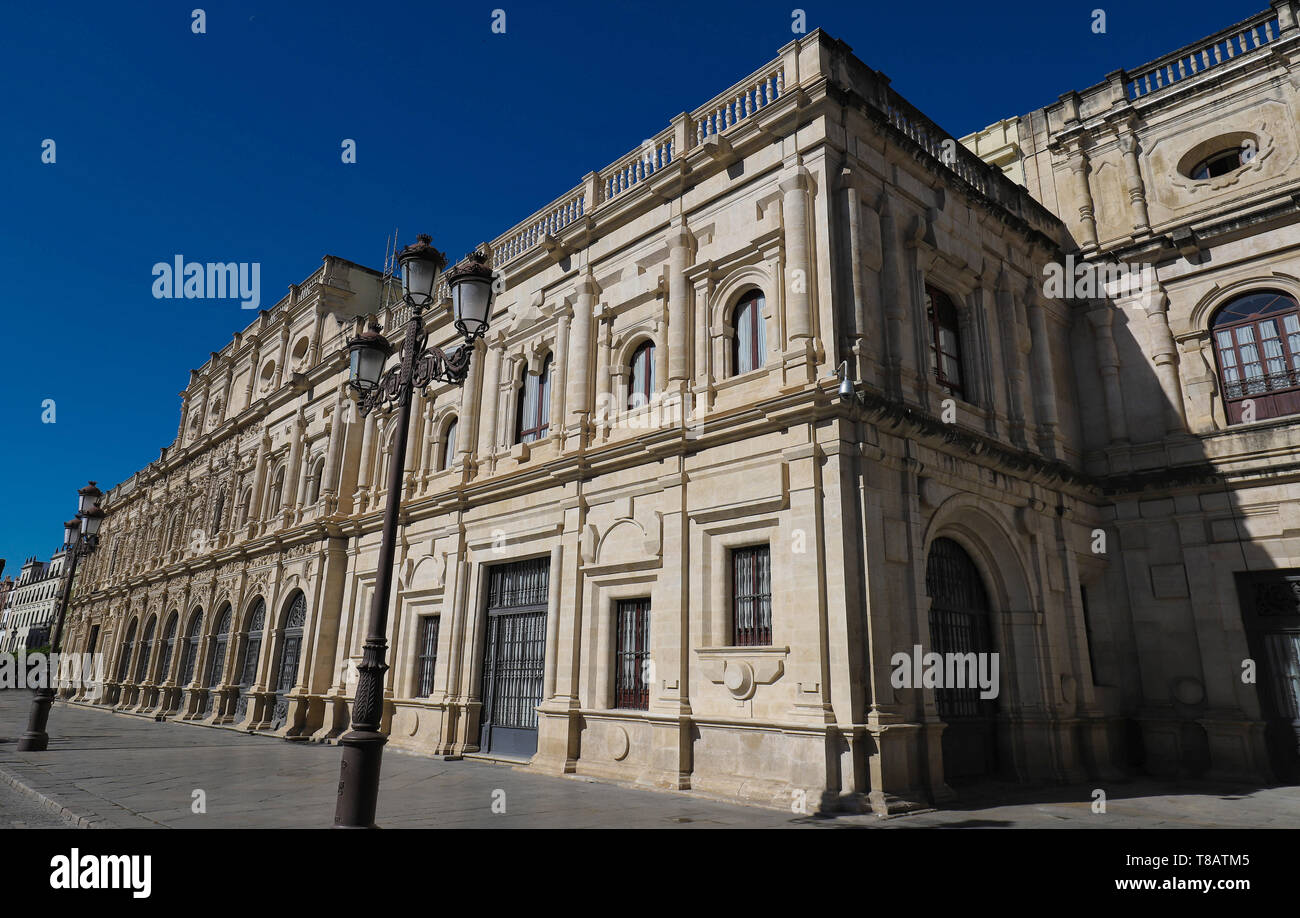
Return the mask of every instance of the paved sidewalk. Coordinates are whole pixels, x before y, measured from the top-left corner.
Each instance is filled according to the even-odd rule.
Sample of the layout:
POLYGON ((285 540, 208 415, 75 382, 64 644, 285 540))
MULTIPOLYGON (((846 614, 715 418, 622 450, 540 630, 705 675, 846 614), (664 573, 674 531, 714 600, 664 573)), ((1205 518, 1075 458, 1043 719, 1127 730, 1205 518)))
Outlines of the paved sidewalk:
MULTIPOLYGON (((549 776, 480 761, 448 762, 389 750, 385 753, 378 821, 383 827, 502 828, 555 827, 694 828, 873 827, 892 829, 925 827, 1151 828, 1156 827, 1300 827, 1300 787, 1253 788, 1197 782, 1178 785, 1136 782, 1107 787, 1107 814, 1092 813, 1092 787, 1026 789, 1011 784, 984 788, 956 808, 882 820, 868 814, 827 818, 717 801, 694 794, 650 791, 577 778, 549 776), (492 812, 503 792, 505 813, 492 812)), ((0 690, 0 825, 58 825, 66 819, 87 827, 304 828, 329 826, 333 813, 340 755, 338 746, 290 742, 226 730, 154 721, 59 703, 51 713, 51 748, 45 753, 18 753, 14 741, 25 726, 31 693, 0 690), (13 785, 26 794, 27 803, 43 802, 47 818, 13 801, 13 785), (193 812, 194 791, 203 791, 207 813, 193 812)))

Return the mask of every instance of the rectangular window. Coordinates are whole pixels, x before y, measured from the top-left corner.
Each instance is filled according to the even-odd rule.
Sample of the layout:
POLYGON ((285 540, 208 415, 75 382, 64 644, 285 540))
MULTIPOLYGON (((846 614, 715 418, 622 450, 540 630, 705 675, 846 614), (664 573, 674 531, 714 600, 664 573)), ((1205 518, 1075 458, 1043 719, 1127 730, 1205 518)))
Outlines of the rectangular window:
POLYGON ((650 652, 650 599, 619 600, 617 607, 616 623, 617 643, 615 666, 615 694, 614 707, 621 709, 649 710, 649 683, 646 677, 650 652))
POLYGON ((419 654, 417 662, 417 673, 415 697, 429 697, 432 693, 434 678, 440 620, 440 616, 429 616, 421 619, 419 633, 419 654))
POLYGON ((771 599, 770 548, 765 545, 732 550, 733 598, 733 646, 767 646, 771 644, 771 599))

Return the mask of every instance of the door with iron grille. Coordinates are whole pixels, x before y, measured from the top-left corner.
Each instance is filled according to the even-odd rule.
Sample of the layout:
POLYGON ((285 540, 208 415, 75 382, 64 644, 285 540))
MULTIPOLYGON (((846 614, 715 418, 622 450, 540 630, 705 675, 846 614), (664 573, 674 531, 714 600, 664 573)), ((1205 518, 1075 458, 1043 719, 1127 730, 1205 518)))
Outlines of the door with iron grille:
POLYGON ((1262 712, 1266 722, 1265 734, 1271 763, 1278 779, 1292 783, 1300 783, 1300 569, 1236 575, 1249 651, 1257 666, 1256 685, 1262 712))
MULTIPOLYGON (((976 659, 993 651, 987 594, 977 567, 964 549, 952 539, 938 538, 932 544, 927 561, 926 584, 931 601, 929 620, 932 652, 939 654, 977 654, 976 659)), ((979 686, 966 684, 963 688, 949 685, 936 689, 935 696, 939 715, 947 725, 942 735, 942 749, 945 780, 958 782, 994 774, 997 769, 996 726, 996 699, 981 699, 979 686)))
POLYGON ((265 624, 265 601, 259 598, 252 614, 247 633, 244 656, 239 683, 239 692, 235 715, 236 722, 242 721, 246 716, 250 699, 250 690, 256 680, 263 631, 265 624))
POLYGON ((547 604, 549 581, 549 558, 543 558, 492 567, 489 571, 484 662, 481 686, 480 751, 524 757, 534 755, 537 747, 537 707, 542 700, 547 604))
POLYGON ((288 695, 296 682, 300 656, 306 610, 305 595, 299 592, 294 599, 287 615, 277 668, 277 676, 275 688, 276 696, 271 725, 271 729, 278 729, 286 723, 289 704, 288 695))

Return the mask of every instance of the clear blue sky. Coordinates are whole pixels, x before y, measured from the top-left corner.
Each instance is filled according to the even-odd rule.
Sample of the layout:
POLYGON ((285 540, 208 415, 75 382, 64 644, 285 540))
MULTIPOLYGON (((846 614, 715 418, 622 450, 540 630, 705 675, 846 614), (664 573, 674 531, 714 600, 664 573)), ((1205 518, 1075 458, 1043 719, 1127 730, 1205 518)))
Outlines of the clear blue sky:
MULTIPOLYGON (((260 262, 264 308, 317 268, 326 252, 382 267, 386 235, 399 226, 404 243, 427 231, 453 257, 498 234, 668 124, 754 70, 792 38, 792 4, 759 0, 631 2, 241 2, 7 3, 0 6, 0 223, 4 367, 0 405, 0 555, 13 575, 26 555, 49 556, 75 508, 75 489, 92 477, 107 489, 155 458, 175 436, 187 375, 255 316, 232 300, 166 300, 151 297, 152 265, 173 260, 260 262), (207 34, 192 34, 190 10, 203 5, 207 34), (357 142, 356 164, 339 159, 344 137, 357 142), (506 34, 491 33, 492 10, 506 10, 506 34), (54 139, 57 162, 41 163, 41 144, 54 139), (55 424, 41 423, 45 399, 55 400, 55 424)), ((1266 8, 1266 0, 1156 2, 818 3, 798 0, 809 24, 842 39, 916 105, 956 136, 1053 101, 1063 92, 1094 84, 1119 67, 1131 68, 1266 8), (1091 10, 1107 11, 1106 34, 1093 33, 1091 10)))

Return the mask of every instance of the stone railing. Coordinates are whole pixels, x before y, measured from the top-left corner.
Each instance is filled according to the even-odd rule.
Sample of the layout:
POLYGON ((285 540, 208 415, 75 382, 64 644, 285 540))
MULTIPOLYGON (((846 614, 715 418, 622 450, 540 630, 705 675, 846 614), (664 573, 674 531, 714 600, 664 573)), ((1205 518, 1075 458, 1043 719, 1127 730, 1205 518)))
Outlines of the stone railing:
MULTIPOLYGON (((680 157, 687 147, 697 145, 710 136, 723 133, 780 98, 786 91, 786 57, 772 61, 684 117, 684 124, 675 123, 649 138, 637 149, 621 157, 609 166, 587 176, 582 185, 572 189, 490 242, 492 267, 500 268, 597 208, 616 199, 680 157)), ((435 297, 442 301, 448 294, 445 280, 440 279, 435 297)))
POLYGON ((499 237, 491 243, 493 267, 498 267, 531 248, 544 238, 555 234, 587 212, 586 186, 572 190, 499 237))
POLYGON ((599 172, 596 186, 600 197, 596 204, 611 200, 644 180, 669 164, 674 159, 674 130, 670 127, 643 143, 640 149, 626 155, 609 167, 599 172))
POLYGON ((1281 32, 1278 11, 1270 9, 1230 27, 1200 42, 1183 48, 1128 73, 1126 82, 1128 98, 1134 101, 1271 43, 1281 32))
POLYGON ((766 65, 744 80, 730 88, 693 112, 691 116, 692 131, 697 145, 703 142, 706 137, 722 133, 746 118, 775 101, 785 93, 785 74, 784 61, 779 59, 766 65))

